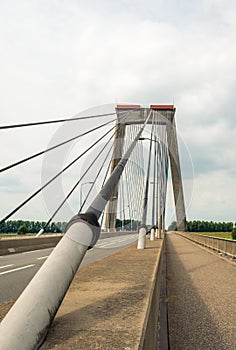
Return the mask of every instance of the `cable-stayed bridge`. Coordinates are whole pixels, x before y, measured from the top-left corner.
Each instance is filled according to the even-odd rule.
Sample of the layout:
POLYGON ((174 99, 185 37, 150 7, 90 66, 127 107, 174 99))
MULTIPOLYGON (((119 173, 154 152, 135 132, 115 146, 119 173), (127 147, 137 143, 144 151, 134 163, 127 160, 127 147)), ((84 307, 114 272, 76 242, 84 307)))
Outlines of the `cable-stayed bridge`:
POLYGON ((1 168, 0 172, 5 174, 9 171, 26 164, 30 167, 30 162, 35 159, 44 156, 42 176, 42 186, 38 188, 20 203, 16 203, 16 206, 1 219, 2 224, 28 205, 36 196, 43 192, 51 215, 43 230, 48 226, 60 211, 66 207, 68 201, 79 187, 81 189, 80 194, 79 212, 84 212, 88 203, 92 201, 95 191, 99 192, 123 156, 126 157, 126 153, 131 145, 132 150, 125 161, 126 165, 120 174, 108 204, 100 219, 100 225, 108 230, 115 229, 118 209, 122 228, 127 219, 135 219, 136 223, 142 221, 146 221, 146 217, 142 219, 143 209, 148 204, 140 205, 149 194, 149 183, 153 184, 152 217, 152 226, 157 226, 160 219, 159 229, 163 229, 165 212, 167 178, 168 174, 168 163, 170 159, 177 218, 177 225, 180 230, 185 230, 186 224, 182 185, 174 118, 175 108, 171 105, 153 105, 148 108, 142 108, 138 105, 118 105, 115 113, 81 116, 68 119, 31 123, 0 126, 1 130, 25 128, 34 126, 64 123, 59 140, 55 140, 48 148, 35 153, 1 168), (75 165, 80 171, 80 175, 67 193, 61 192, 60 183, 62 175, 67 174, 75 165), (65 167, 65 153, 80 140, 85 140, 73 159, 65 167), (51 203, 52 194, 55 189, 59 198, 51 203), (86 183, 90 185, 86 197, 82 198, 86 183), (149 155, 143 152, 148 148, 149 155), (68 130, 71 135, 67 138, 68 130))
POLYGON ((12 209, 1 218, 1 225, 28 206, 42 192, 51 215, 34 239, 39 238, 62 211, 67 215, 70 211, 68 203, 79 188, 79 206, 68 222, 64 236, 4 319, 1 326, 3 349, 15 349, 19 344, 19 338, 24 349, 34 349, 41 345, 52 321, 71 282, 87 251, 95 246, 99 238, 101 230, 112 234, 119 230, 123 232, 130 231, 137 231, 137 250, 145 250, 147 233, 150 233, 150 240, 164 239, 165 231, 165 222, 168 173, 170 168, 175 204, 177 230, 182 232, 187 230, 182 180, 175 120, 175 107, 171 105, 151 105, 147 108, 139 105, 117 105, 114 112, 80 116, 69 119, 1 126, 2 130, 31 127, 61 123, 66 126, 61 129, 62 138, 55 138, 54 142, 44 149, 3 167, 0 172, 5 173, 44 155, 42 185, 21 202, 14 205, 12 209), (63 189, 61 178, 76 165, 78 176, 63 189), (9 325, 14 321, 14 336, 9 330, 9 325), (24 330, 30 327, 30 335, 24 336, 24 330), (71 155, 67 156, 73 144, 75 148, 71 155), (71 137, 66 137, 69 129, 71 137), (80 142, 77 149, 76 142, 80 142))

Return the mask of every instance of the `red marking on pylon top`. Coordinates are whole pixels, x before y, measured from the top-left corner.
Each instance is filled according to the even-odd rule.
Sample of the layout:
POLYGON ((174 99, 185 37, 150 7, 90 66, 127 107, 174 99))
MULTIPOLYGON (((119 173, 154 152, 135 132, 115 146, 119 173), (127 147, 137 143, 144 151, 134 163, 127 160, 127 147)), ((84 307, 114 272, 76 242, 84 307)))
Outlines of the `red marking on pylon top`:
POLYGON ((156 110, 174 110, 174 105, 150 105, 150 108, 156 110))
POLYGON ((126 104, 120 104, 115 107, 118 109, 139 109, 142 107, 139 105, 130 104, 124 105, 126 104))

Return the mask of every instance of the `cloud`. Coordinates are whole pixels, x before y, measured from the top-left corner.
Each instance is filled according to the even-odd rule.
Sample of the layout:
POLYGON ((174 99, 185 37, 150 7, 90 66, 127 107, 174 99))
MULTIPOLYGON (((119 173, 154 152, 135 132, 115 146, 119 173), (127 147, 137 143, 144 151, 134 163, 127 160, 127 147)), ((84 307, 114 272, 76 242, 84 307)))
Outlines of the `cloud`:
MULTIPOLYGON (((222 170, 231 183, 235 169, 234 161, 236 128, 235 123, 234 91, 236 86, 235 72, 236 51, 234 43, 236 31, 236 4, 232 1, 214 0, 203 0, 196 2, 184 0, 179 3, 172 0, 151 0, 144 2, 140 0, 103 1, 32 1, 25 0, 9 2, 2 1, 0 7, 0 40, 1 54, 0 61, 1 79, 0 84, 1 102, 0 107, 1 123, 8 123, 69 117, 85 108, 106 103, 127 102, 134 102, 146 105, 153 103, 174 103, 177 107, 176 119, 179 132, 191 156, 197 181, 206 177, 211 178, 212 172, 221 179, 222 170)), ((21 133, 5 133, 1 140, 1 146, 8 150, 2 155, 1 164, 5 165, 28 154, 45 148, 57 130, 43 127, 39 129, 29 129, 21 133)), ((19 179, 25 177, 28 185, 32 189, 40 176, 41 162, 32 163, 30 168, 22 167, 19 179)), ((181 147, 184 180, 188 181, 192 170, 181 147)))
POLYGON ((203 174, 199 177, 195 179, 194 184, 194 193, 191 205, 188 211, 188 216, 189 220, 197 218, 204 220, 227 221, 235 221, 235 194, 233 190, 232 190, 235 186, 235 176, 229 175, 227 171, 222 170, 220 171, 212 171, 207 174, 203 174))

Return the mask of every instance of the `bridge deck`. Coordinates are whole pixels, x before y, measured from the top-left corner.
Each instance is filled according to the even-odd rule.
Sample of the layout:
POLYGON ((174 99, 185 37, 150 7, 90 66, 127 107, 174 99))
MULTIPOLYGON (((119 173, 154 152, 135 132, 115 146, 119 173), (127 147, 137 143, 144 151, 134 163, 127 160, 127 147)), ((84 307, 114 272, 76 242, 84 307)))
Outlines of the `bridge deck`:
POLYGON ((199 350, 213 349, 228 350, 236 349, 236 264, 224 258, 221 258, 214 253, 202 248, 186 239, 172 233, 167 235, 167 254, 168 306, 170 350, 190 350, 194 349, 199 350))
POLYGON ((44 344, 40 349, 43 350, 50 350, 54 349, 61 350, 75 349, 86 350, 92 349, 103 350, 134 350, 139 348, 140 340, 142 336, 143 326, 150 297, 150 293, 154 278, 162 240, 158 240, 151 242, 147 241, 147 249, 141 251, 136 249, 136 244, 124 249, 113 255, 100 260, 90 265, 84 267, 78 271, 55 319, 44 344))

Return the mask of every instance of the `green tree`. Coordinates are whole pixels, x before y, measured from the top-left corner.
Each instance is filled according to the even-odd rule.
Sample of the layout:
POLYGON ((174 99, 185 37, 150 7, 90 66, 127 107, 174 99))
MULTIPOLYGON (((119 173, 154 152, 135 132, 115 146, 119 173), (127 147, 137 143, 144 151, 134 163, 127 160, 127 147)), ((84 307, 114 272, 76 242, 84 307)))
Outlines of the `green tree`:
POLYGON ((177 225, 176 221, 174 221, 169 225, 168 230, 169 231, 175 231, 177 229, 177 225))
POLYGON ((235 225, 232 230, 232 239, 235 240, 236 240, 236 222, 235 225))
POLYGON ((115 227, 118 228, 122 227, 122 221, 121 220, 117 218, 116 220, 116 224, 115 227))
POLYGON ((57 227, 56 223, 52 222, 50 226, 50 232, 55 233, 59 233, 60 231, 61 230, 57 227))
POLYGON ((19 235, 23 235, 29 232, 26 226, 25 225, 21 225, 18 230, 17 233, 19 235))

